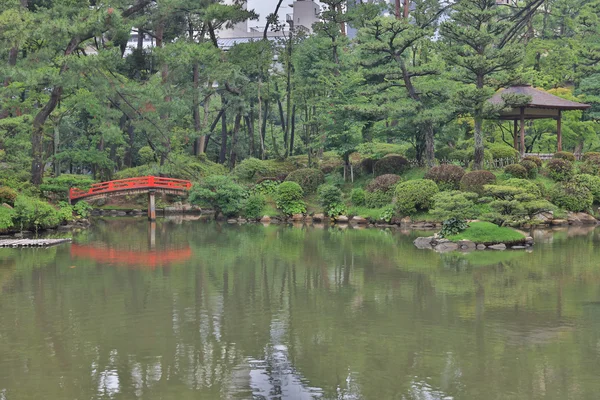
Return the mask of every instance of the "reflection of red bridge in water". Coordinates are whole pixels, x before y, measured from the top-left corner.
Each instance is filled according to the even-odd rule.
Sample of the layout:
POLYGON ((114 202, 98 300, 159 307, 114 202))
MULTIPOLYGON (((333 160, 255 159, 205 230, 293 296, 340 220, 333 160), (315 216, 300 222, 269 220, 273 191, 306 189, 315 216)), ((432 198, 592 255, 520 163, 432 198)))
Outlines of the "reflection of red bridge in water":
POLYGON ((87 190, 83 190, 76 188, 70 188, 69 195, 69 199, 72 205, 80 200, 96 200, 102 198, 124 195, 148 193, 148 216, 150 220, 155 220, 155 192, 181 196, 186 196, 192 185, 190 181, 170 178, 150 176, 146 176, 105 182, 94 184, 87 190))
POLYGON ((185 261, 190 258, 192 253, 189 247, 180 249, 164 250, 149 250, 145 251, 137 250, 122 250, 100 246, 82 245, 73 243, 71 246, 71 257, 76 258, 89 259, 104 263, 123 265, 134 267, 155 269, 156 267, 165 266, 175 263, 185 261))

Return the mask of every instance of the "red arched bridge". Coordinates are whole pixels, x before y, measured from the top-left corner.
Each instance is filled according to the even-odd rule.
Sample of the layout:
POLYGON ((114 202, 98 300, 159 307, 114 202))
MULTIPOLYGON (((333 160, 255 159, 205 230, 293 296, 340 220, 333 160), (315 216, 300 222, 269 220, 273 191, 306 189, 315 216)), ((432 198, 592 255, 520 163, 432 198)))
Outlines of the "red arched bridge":
POLYGON ((83 190, 76 188, 71 188, 69 192, 69 199, 72 205, 81 200, 95 200, 103 198, 125 195, 148 193, 148 216, 150 220, 154 220, 156 216, 155 207, 155 192, 182 196, 186 196, 192 185, 191 181, 177 179, 151 176, 146 176, 105 182, 94 184, 87 190, 83 190))

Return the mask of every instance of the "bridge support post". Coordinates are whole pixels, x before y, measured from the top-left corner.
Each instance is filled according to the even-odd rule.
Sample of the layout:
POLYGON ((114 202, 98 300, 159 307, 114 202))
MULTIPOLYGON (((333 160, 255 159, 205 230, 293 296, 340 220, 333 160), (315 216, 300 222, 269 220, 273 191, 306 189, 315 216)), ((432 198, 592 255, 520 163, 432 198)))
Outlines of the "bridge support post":
POLYGON ((156 221, 156 216, 155 195, 155 191, 151 189, 148 193, 148 220, 151 221, 156 221))
POLYGON ((150 250, 155 250, 156 246, 156 222, 151 222, 149 223, 148 232, 148 241, 150 250))

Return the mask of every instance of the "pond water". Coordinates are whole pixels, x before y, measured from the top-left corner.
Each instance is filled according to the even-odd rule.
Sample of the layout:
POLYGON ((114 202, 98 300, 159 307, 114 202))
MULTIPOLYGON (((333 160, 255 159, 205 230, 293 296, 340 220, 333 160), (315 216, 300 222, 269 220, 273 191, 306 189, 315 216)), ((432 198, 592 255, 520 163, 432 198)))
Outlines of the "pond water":
POLYGON ((589 228, 535 232, 536 246, 532 252, 518 251, 439 254, 413 248, 412 241, 420 232, 250 225, 232 226, 200 221, 160 220, 153 226, 143 219, 100 220, 92 229, 74 235, 74 243, 47 249, 0 249, 0 399, 336 399, 596 399, 600 397, 600 231, 589 228))

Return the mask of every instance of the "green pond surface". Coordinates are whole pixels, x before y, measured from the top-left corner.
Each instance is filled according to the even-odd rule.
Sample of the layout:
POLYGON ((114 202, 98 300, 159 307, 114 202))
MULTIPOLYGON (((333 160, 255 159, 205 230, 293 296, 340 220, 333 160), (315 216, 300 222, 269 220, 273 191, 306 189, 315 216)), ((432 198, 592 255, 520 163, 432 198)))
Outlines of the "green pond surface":
POLYGON ((99 220, 91 229, 75 234, 72 243, 48 249, 0 249, 0 400, 151 399, 600 399, 600 229, 576 228, 560 231, 533 231, 536 243, 533 251, 478 252, 441 254, 413 248, 412 240, 422 232, 367 229, 217 224, 205 221, 159 220, 154 226, 142 219, 99 220))

